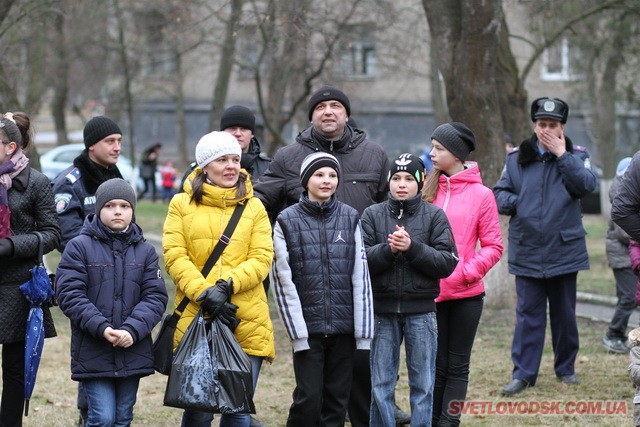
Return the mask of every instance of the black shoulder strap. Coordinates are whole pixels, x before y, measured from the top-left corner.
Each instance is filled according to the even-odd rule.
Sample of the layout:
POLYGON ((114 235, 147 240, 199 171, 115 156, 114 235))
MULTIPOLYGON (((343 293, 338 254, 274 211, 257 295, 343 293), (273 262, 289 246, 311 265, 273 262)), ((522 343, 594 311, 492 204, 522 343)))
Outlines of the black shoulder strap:
MULTIPOLYGON (((224 231, 205 264, 201 272, 205 279, 230 241, 232 235, 239 221, 243 211, 246 206, 246 202, 242 204, 238 204, 234 210, 232 215, 224 231)), ((183 312, 189 302, 188 297, 184 297, 176 309, 176 312, 181 313, 183 312)))

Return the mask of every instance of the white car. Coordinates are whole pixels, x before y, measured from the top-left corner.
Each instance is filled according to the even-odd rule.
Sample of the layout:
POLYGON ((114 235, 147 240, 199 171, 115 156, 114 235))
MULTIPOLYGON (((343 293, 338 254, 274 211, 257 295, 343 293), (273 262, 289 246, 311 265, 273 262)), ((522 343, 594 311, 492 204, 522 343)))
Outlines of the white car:
MULTIPOLYGON (((73 164, 73 160, 84 150, 85 146, 81 143, 73 144, 60 145, 48 151, 40 156, 41 172, 52 180, 61 172, 73 164)), ((139 192, 143 186, 141 180, 138 176, 138 170, 132 166, 130 159, 121 154, 118 160, 117 165, 124 179, 130 183, 134 177, 137 184, 136 188, 139 192)))

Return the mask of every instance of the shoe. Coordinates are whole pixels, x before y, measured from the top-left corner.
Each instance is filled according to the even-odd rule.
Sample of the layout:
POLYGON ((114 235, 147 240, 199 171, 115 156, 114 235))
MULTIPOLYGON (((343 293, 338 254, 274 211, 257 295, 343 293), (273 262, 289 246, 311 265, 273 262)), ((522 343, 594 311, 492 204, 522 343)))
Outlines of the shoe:
POLYGON ((396 424, 396 426, 409 425, 411 421, 411 417, 409 413, 404 412, 396 403, 394 413, 394 417, 396 424))
POLYGON ((611 353, 624 354, 628 353, 630 350, 624 341, 618 338, 612 338, 605 336, 602 342, 604 347, 611 353))
POLYGON ((557 379, 565 384, 570 385, 579 385, 580 383, 579 379, 578 378, 575 374, 571 374, 569 375, 557 376, 557 379))
POLYGON ((511 396, 519 393, 523 391, 530 386, 528 382, 518 379, 512 379, 508 384, 503 387, 502 394, 504 396, 511 396))
POLYGON ((250 418, 250 422, 249 426, 252 427, 268 427, 264 424, 263 424, 257 419, 252 416, 250 418))

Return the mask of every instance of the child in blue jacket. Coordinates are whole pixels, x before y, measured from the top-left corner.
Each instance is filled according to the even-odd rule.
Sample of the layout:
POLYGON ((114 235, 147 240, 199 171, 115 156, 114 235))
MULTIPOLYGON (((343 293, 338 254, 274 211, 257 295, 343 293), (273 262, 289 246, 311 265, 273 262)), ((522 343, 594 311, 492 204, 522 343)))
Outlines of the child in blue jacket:
POLYGON ((154 373, 151 332, 163 315, 168 298, 163 278, 158 266, 158 258, 154 247, 145 241, 141 229, 133 220, 136 198, 133 188, 124 180, 117 178, 101 183, 96 192, 95 213, 86 218, 81 233, 67 244, 57 270, 57 297, 60 308, 70 320, 72 332, 71 345, 71 378, 84 384, 88 402, 88 415, 87 426, 102 425, 130 425, 133 419, 133 410, 140 378, 154 373))

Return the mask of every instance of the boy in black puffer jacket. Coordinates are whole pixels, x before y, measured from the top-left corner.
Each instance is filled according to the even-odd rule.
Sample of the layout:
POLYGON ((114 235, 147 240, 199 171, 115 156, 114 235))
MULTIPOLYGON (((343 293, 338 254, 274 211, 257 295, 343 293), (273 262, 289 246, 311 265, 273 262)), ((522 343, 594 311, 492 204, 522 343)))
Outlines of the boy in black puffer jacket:
POLYGON ((336 200, 335 192, 339 183, 340 167, 336 158, 328 153, 318 152, 309 155, 303 160, 300 174, 302 185, 306 190, 301 196, 299 202, 281 212, 274 225, 274 260, 270 277, 277 305, 293 347, 293 361, 296 384, 287 422, 287 426, 314 425, 344 425, 352 379, 352 370, 356 348, 369 350, 373 332, 373 311, 370 280, 357 210, 336 200))
POLYGON ((60 308, 70 320, 72 329, 71 352, 71 379, 83 382, 88 402, 88 425, 131 425, 134 407, 140 377, 154 374, 151 332, 164 313, 167 301, 167 293, 158 264, 158 257, 152 245, 144 241, 142 231, 133 221, 136 198, 132 187, 124 180, 117 178, 103 182, 96 191, 95 213, 86 218, 81 234, 68 243, 57 270, 57 297, 60 308))
POLYGON ((375 427, 395 425, 395 387, 398 375, 400 346, 405 342, 410 391, 411 413, 411 425, 424 425, 432 419, 433 397, 437 343, 437 331, 435 298, 439 295, 439 279, 449 276, 454 270, 458 262, 457 251, 448 219, 441 209, 422 200, 421 193, 425 172, 423 161, 416 156, 406 153, 401 155, 392 162, 389 174, 390 195, 388 200, 365 209, 362 219, 363 234, 372 281, 375 321, 375 333, 371 348, 372 394, 370 425, 375 427))

